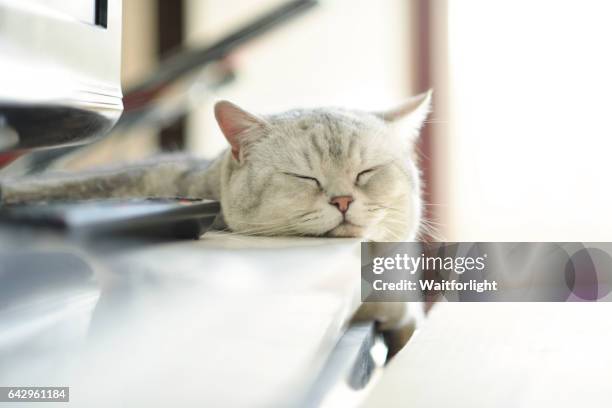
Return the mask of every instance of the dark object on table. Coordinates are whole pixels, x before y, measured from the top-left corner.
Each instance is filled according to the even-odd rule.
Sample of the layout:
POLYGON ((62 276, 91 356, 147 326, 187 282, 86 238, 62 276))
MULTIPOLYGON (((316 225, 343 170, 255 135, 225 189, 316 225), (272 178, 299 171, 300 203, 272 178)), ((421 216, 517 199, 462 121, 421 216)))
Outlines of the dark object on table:
POLYGON ((33 228, 43 228, 61 230, 76 236, 90 236, 113 235, 148 238, 189 239, 198 239, 212 224, 220 210, 219 203, 214 201, 176 198, 166 199, 139 199, 127 200, 115 199, 33 204, 6 206, 0 208, 0 223, 16 224, 33 228))

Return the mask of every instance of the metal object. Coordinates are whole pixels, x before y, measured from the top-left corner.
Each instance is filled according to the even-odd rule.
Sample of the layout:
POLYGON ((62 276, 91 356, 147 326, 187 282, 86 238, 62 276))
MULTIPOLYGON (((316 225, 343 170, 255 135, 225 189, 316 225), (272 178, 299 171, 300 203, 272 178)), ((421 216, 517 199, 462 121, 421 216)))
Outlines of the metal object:
POLYGON ((304 401, 302 405, 311 407, 330 406, 357 406, 359 401, 365 397, 377 370, 381 369, 384 364, 384 356, 386 352, 386 348, 379 334, 376 333, 373 322, 352 324, 340 339, 332 352, 319 376, 304 401), (378 354, 383 354, 382 358, 376 358, 378 354))
POLYGON ((100 24, 93 24, 80 20, 67 11, 70 5, 75 9, 91 6, 81 0, 69 0, 54 8, 53 2, 0 0, 0 53, 2 60, 0 67, 0 114, 19 136, 16 143, 1 142, 0 151, 81 144, 86 143, 106 134, 118 119, 123 109, 120 81, 121 35, 121 0, 113 0, 101 2, 90 1, 106 11, 106 27, 101 19, 103 12, 94 21, 100 24))

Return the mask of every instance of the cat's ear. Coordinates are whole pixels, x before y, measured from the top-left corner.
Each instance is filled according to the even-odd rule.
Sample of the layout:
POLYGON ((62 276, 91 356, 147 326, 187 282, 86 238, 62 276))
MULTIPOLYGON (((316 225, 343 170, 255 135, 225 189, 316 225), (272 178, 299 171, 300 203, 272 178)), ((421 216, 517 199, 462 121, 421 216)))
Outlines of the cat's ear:
POLYGON ((386 111, 374 113, 375 115, 384 121, 391 124, 397 123, 407 127, 414 134, 415 138, 423 125, 431 109, 431 103, 433 90, 428 91, 412 97, 406 100, 398 106, 386 111))
POLYGON ((251 141, 263 132, 268 125, 266 121, 258 116, 248 112, 234 104, 228 101, 220 101, 215 104, 214 111, 215 117, 220 128, 230 145, 233 157, 239 161, 245 156, 241 154, 244 147, 251 141))

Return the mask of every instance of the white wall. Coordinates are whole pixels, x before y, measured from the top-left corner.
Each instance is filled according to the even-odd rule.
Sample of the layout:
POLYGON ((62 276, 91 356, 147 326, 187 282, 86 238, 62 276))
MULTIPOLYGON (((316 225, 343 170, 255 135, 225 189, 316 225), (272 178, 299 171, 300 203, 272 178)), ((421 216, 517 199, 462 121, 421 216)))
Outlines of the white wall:
MULTIPOLYGON (((323 5, 296 19, 239 52, 234 58, 238 68, 238 80, 217 94, 189 119, 188 145, 201 154, 210 157, 225 146, 222 137, 217 131, 212 114, 212 105, 215 99, 226 98, 246 107, 263 113, 303 106, 338 105, 360 108, 391 106, 409 93, 408 42, 408 3, 402 0, 332 0, 322 1, 323 5)), ((270 7, 283 1, 257 0, 187 0, 187 37, 192 45, 209 43, 270 7)))
POLYGON ((612 55, 610 51, 612 3, 597 0, 575 1, 539 0, 490 1, 486 0, 449 0, 450 98, 449 133, 441 137, 448 163, 443 163, 439 179, 442 184, 445 234, 448 240, 528 240, 579 241, 612 239, 612 122, 610 118, 612 87, 612 55))

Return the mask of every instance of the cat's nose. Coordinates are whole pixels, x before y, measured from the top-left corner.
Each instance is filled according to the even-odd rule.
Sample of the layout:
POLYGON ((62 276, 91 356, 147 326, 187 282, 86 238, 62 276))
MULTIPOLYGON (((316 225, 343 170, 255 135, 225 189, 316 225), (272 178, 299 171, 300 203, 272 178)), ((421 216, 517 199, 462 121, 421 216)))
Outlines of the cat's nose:
POLYGON ((351 196, 338 196, 331 198, 330 203, 330 204, 336 206, 340 212, 345 213, 348 211, 350 205, 354 200, 355 199, 351 196))

